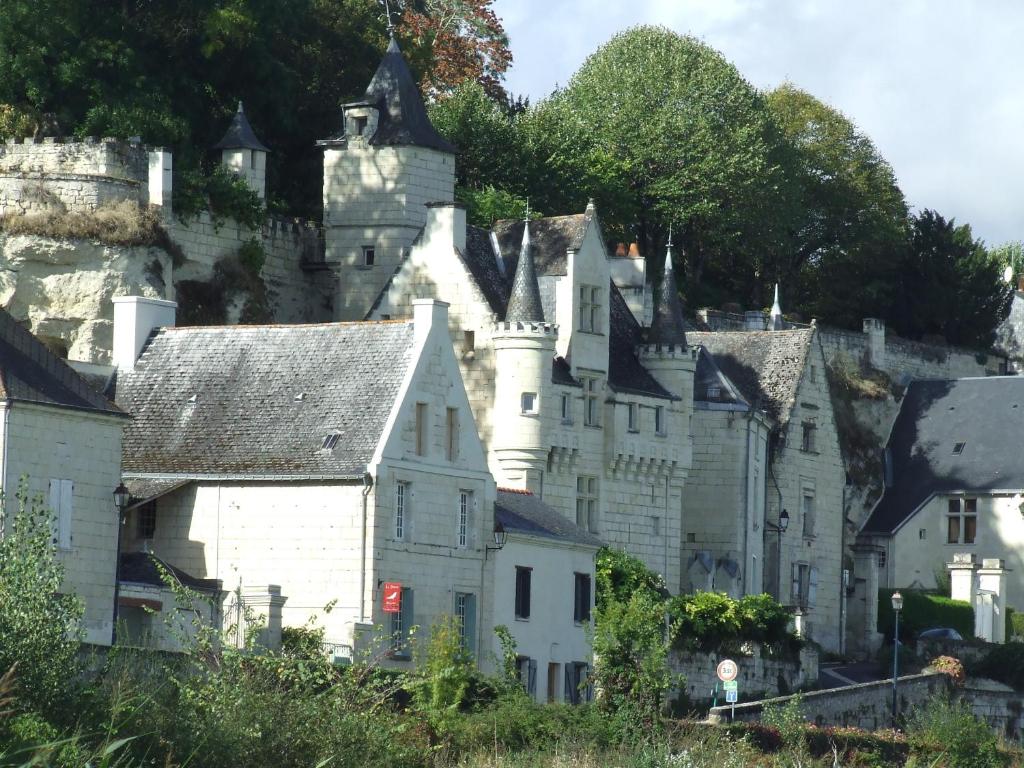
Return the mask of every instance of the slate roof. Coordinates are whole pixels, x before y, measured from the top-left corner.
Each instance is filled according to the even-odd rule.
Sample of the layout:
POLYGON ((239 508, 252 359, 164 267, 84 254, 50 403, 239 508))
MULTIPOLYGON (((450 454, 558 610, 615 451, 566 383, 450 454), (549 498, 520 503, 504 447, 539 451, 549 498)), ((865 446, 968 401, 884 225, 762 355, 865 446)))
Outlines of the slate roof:
POLYGON ((749 408, 750 404, 742 395, 737 387, 722 373, 713 356, 707 349, 701 347, 698 352, 694 383, 694 402, 734 404, 744 406, 749 408))
POLYGON ((223 138, 215 145, 213 149, 232 149, 241 148, 269 152, 269 150, 256 136, 244 112, 242 102, 239 102, 237 110, 223 138))
POLYGON ((495 505, 495 520, 503 525, 507 532, 516 533, 596 547, 604 546, 604 542, 596 536, 580 528, 530 492, 499 488, 495 505))
POLYGON ((506 310, 505 320, 515 322, 541 322, 545 319, 532 253, 529 222, 524 222, 523 236, 517 265, 506 310))
POLYGON ((82 377, 4 310, 0 307, 0 400, 21 401, 89 410, 124 416, 123 412, 99 393, 82 377))
POLYGON ((117 401, 136 418, 125 432, 123 470, 126 475, 152 474, 194 478, 213 475, 274 478, 305 477, 361 478, 374 451, 413 355, 413 328, 410 322, 383 322, 292 325, 165 328, 157 331, 133 371, 120 377, 117 401), (340 434, 334 450, 322 450, 326 435, 340 434))
POLYGON ((120 555, 120 581, 143 584, 160 587, 166 587, 155 562, 158 562, 185 587, 201 591, 219 591, 221 587, 221 582, 215 579, 202 579, 194 577, 182 570, 173 566, 152 554, 144 552, 127 552, 120 555))
POLYGON ((491 310, 499 317, 504 317, 509 290, 509 281, 499 268, 490 238, 490 231, 474 226, 467 226, 467 239, 465 251, 458 254, 486 299, 491 310))
POLYGON ((663 273, 655 298, 654 315, 648 337, 650 342, 657 344, 686 346, 687 342, 684 314, 674 270, 670 245, 666 250, 663 273))
MULTIPOLYGON (((536 219, 529 222, 535 267, 538 275, 567 275, 567 250, 580 250, 591 215, 585 213, 536 219)), ((508 274, 514 274, 522 241, 524 225, 524 220, 502 220, 495 223, 493 230, 508 274)))
POLYGON ((781 428, 785 429, 794 404, 799 382, 805 367, 814 333, 813 329, 775 331, 692 332, 687 335, 691 345, 701 345, 712 354, 718 367, 738 389, 746 401, 767 412, 781 428))
POLYGON ((128 508, 134 507, 171 492, 191 482, 185 479, 124 478, 124 483, 130 494, 130 503, 128 508))
POLYGON ((938 381, 914 381, 909 384, 886 446, 892 463, 892 485, 886 489, 862 528, 864 532, 892 533, 935 493, 956 492, 1024 491, 1024 462, 1021 458, 1020 440, 1024 430, 1024 377, 1009 376, 938 381), (964 443, 960 454, 953 452, 959 443, 964 443))
POLYGON ((662 387, 640 362, 636 354, 637 346, 643 344, 643 330, 637 322, 617 287, 610 282, 610 324, 609 343, 608 384, 615 391, 624 392, 669 399, 679 398, 662 387))

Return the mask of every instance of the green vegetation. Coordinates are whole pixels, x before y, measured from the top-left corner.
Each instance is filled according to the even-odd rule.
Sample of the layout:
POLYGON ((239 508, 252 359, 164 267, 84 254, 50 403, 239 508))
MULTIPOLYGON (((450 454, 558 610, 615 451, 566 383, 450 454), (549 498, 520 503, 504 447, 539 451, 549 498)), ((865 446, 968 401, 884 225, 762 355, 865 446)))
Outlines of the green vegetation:
POLYGON ((110 245, 167 247, 168 237, 155 210, 141 207, 131 200, 101 205, 94 211, 68 213, 59 206, 48 212, 24 214, 9 214, 0 218, 0 231, 13 235, 29 235, 60 239, 79 239, 96 241, 110 245))
MULTIPOLYGON (((936 627, 950 627, 955 629, 965 638, 973 637, 974 629, 974 615, 972 606, 967 601, 959 601, 933 593, 917 590, 900 590, 904 600, 900 618, 900 636, 904 641, 912 639, 921 630, 936 627)), ((878 631, 891 638, 893 633, 894 617, 891 601, 892 589, 880 589, 878 595, 878 631)))
POLYGON ((1011 686, 1017 691, 1024 691, 1024 642, 1008 642, 1004 644, 991 646, 987 654, 970 667, 971 674, 995 680, 1011 686))
POLYGON ((206 174, 192 170, 183 171, 173 187, 173 211, 184 224, 194 219, 203 211, 209 211, 215 227, 219 227, 225 219, 231 219, 252 230, 258 230, 265 222, 266 210, 262 200, 246 181, 218 163, 206 174))

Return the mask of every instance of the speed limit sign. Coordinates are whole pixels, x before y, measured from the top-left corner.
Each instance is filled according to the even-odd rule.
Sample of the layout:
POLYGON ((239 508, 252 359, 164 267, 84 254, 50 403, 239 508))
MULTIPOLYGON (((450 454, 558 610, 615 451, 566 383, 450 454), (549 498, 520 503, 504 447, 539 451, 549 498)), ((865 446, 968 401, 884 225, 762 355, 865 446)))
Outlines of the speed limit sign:
POLYGON ((725 682, 735 680, 738 673, 738 668, 735 662, 729 659, 724 659, 717 665, 717 675, 721 681, 725 682))

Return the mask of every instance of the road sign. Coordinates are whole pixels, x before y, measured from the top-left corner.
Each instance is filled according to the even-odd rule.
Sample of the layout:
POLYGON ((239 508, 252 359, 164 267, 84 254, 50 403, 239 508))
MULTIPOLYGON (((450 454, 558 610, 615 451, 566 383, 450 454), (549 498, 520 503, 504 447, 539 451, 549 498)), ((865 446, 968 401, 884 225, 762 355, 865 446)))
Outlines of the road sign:
POLYGON ((717 674, 720 680, 725 681, 733 681, 737 676, 738 672, 738 668, 735 662, 728 659, 724 659, 717 665, 717 674))
POLYGON ((725 691, 726 695, 726 703, 736 704, 738 698, 738 691, 734 689, 728 689, 725 691))
POLYGON ((738 691, 738 682, 734 680, 729 680, 727 681, 723 681, 723 690, 728 691, 738 691))
POLYGON ((401 595, 402 587, 401 583, 395 582, 385 582, 383 586, 383 611, 386 613, 399 613, 401 609, 401 595))

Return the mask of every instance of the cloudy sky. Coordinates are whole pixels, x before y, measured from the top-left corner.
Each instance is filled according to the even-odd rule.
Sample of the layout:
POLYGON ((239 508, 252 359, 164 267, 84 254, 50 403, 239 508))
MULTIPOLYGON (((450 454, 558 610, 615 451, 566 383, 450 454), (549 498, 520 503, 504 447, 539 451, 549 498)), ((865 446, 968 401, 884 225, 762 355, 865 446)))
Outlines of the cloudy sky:
POLYGON ((927 207, 971 225, 975 233, 990 245, 1024 237, 1022 181, 1024 177, 1024 2, 1009 0, 609 0, 496 0, 495 7, 509 35, 515 62, 507 78, 509 91, 539 100, 558 84, 565 84, 587 56, 617 32, 635 24, 661 24, 681 33, 691 33, 724 54, 755 87, 769 89, 788 80, 844 112, 873 140, 894 168, 909 203, 917 209, 927 207))

